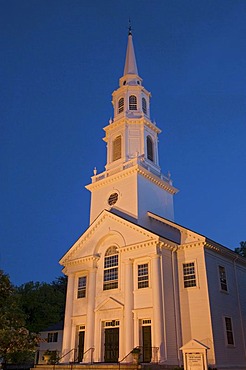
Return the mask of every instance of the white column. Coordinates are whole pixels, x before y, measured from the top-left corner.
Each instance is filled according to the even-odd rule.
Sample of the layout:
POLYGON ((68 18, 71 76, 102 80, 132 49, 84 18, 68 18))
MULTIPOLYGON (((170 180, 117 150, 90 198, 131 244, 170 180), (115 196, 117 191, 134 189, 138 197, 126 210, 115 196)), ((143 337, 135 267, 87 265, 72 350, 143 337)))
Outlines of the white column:
POLYGON ((71 342, 72 320, 73 309, 74 293, 74 282, 75 278, 73 274, 70 274, 68 278, 67 290, 66 299, 66 305, 65 314, 64 329, 63 338, 62 353, 63 359, 62 357, 61 362, 65 363, 71 361, 74 355, 72 350, 67 356, 64 356, 65 355, 73 348, 75 344, 71 342))
MULTIPOLYGON (((131 260, 129 260, 125 262, 125 283, 124 292, 125 302, 124 323, 125 333, 124 337, 125 345, 125 354, 124 352, 123 354, 121 350, 122 357, 126 356, 132 349, 133 347, 133 332, 134 334, 133 309, 133 264, 131 260)), ((123 342, 120 347, 121 349, 123 344, 123 342)), ((127 357, 125 361, 128 361, 127 357)))
POLYGON ((159 362, 163 362, 165 358, 164 336, 163 331, 164 333, 163 309, 162 288, 161 276, 160 259, 159 254, 152 257, 152 281, 153 303, 153 313, 154 319, 153 328, 154 336, 152 344, 153 347, 159 347, 159 362))
MULTIPOLYGON (((94 347, 94 339, 95 317, 95 305, 96 283, 96 273, 97 269, 94 267, 89 271, 87 294, 88 299, 87 300, 87 317, 86 324, 85 345, 85 349, 84 347, 85 352, 91 348, 94 347)), ((83 361, 86 362, 90 362, 91 360, 91 350, 85 354, 83 361)))

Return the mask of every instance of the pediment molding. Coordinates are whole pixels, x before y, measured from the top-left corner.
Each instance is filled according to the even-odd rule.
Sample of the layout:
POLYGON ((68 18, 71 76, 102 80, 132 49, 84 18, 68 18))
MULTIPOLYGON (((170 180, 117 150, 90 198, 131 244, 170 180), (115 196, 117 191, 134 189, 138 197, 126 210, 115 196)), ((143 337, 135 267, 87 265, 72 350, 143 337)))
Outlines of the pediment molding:
POLYGON ((156 234, 150 232, 138 225, 136 225, 116 215, 111 213, 108 211, 104 210, 98 217, 81 236, 77 241, 68 251, 62 258, 59 263, 64 266, 68 264, 77 264, 82 263, 86 260, 87 264, 90 260, 90 258, 98 258, 98 255, 89 256, 78 258, 72 258, 73 255, 86 244, 89 240, 101 226, 105 222, 108 220, 113 221, 130 229, 146 237, 146 240, 151 240, 156 239, 156 234))
POLYGON ((109 309, 108 306, 113 305, 112 309, 113 308, 117 309, 118 308, 122 309, 124 308, 124 304, 118 300, 113 297, 110 296, 104 300, 95 308, 95 312, 102 310, 103 310, 103 307, 105 307, 105 310, 109 309))

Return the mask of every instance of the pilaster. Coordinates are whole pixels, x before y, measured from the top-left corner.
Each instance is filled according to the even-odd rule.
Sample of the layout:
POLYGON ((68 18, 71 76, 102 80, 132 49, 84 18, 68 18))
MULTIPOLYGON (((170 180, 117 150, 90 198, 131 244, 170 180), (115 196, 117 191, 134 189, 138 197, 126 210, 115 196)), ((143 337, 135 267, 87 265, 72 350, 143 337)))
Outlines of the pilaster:
POLYGON ((67 363, 65 362, 73 361, 73 355, 74 357, 73 351, 68 354, 68 353, 73 347, 71 342, 72 324, 73 305, 74 295, 74 287, 75 275, 71 273, 68 278, 67 290, 66 301, 65 317, 64 326, 63 342, 62 353, 63 358, 62 356, 61 362, 67 363))
POLYGON ((162 281, 160 261, 160 255, 152 255, 152 277, 153 311, 154 320, 153 327, 154 337, 152 347, 159 347, 159 362, 163 362, 165 358, 164 335, 164 329, 163 309, 162 288, 162 281))
POLYGON ((83 361, 86 362, 90 362, 91 358, 91 351, 88 349, 95 347, 94 340, 95 317, 95 304, 96 282, 96 278, 97 268, 93 266, 89 272, 89 278, 87 294, 88 294, 87 309, 86 331, 85 346, 85 353, 86 351, 83 361))
POLYGON ((133 346, 133 313, 133 261, 130 259, 125 262, 125 294, 124 292, 125 300, 125 320, 124 324, 125 332, 125 353, 127 354, 132 350, 133 346))

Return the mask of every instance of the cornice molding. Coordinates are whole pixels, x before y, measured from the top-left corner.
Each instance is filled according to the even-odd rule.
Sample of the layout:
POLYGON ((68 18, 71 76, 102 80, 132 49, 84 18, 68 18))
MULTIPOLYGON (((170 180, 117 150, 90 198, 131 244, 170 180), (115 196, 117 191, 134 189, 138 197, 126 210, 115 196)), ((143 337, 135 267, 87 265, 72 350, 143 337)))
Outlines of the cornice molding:
POLYGON ((137 173, 149 180, 156 185, 161 188, 173 195, 177 193, 178 189, 169 184, 167 181, 163 180, 146 169, 140 165, 136 163, 133 167, 127 168, 118 172, 114 174, 92 183, 85 186, 88 190, 92 191, 98 189, 111 183, 120 180, 133 174, 137 174, 137 173))
POLYGON ((177 250, 192 249, 190 248, 204 247, 206 243, 205 241, 195 241, 193 242, 187 243, 179 245, 177 250))
MULTIPOLYGON (((116 120, 103 128, 103 129, 106 133, 106 137, 109 131, 113 130, 118 127, 122 125, 145 125, 152 129, 155 133, 159 134, 161 133, 161 129, 160 129, 153 123, 150 120, 143 116, 142 117, 130 118, 129 118, 124 115, 122 118, 116 120)), ((103 139, 106 141, 106 138, 103 139)))
MULTIPOLYGON (((154 247, 158 246, 159 242, 159 237, 155 238, 157 239, 153 239, 147 240, 143 242, 129 245, 122 247, 121 247, 118 249, 119 253, 132 251, 135 250, 144 248, 149 247, 154 247)), ((134 257, 131 258, 134 259, 134 257)))
POLYGON ((207 240, 205 244, 205 247, 210 250, 214 251, 222 255, 226 256, 232 260, 236 262, 240 262, 241 264, 246 265, 246 258, 241 256, 237 254, 232 250, 217 243, 210 240, 207 240))
MULTIPOLYGON (((100 258, 100 257, 98 254, 97 256, 93 255, 91 256, 87 256, 71 260, 70 259, 66 265, 66 267, 71 266, 79 265, 84 264, 94 264, 95 262, 97 263, 100 258)), ((88 266, 87 269, 95 268, 95 266, 88 266)))

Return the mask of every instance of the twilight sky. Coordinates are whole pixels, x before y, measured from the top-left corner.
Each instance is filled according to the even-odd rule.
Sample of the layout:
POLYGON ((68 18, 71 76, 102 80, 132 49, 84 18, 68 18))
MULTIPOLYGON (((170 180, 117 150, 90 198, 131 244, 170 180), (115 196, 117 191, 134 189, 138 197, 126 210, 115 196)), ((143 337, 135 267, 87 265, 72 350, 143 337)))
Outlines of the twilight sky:
POLYGON ((139 74, 143 79, 143 85, 152 93, 151 116, 162 130, 159 140, 159 157, 163 174, 171 172, 174 184, 180 191, 175 197, 175 221, 233 249, 246 239, 246 12, 246 0, 20 0, 0 0, 0 109, 1 223, 0 268, 10 275, 11 282, 18 285, 31 280, 50 282, 62 274, 59 260, 88 226, 90 193, 83 187, 89 183, 95 166, 101 173, 106 163, 106 147, 102 140, 104 127, 112 115, 111 94, 118 86, 118 79, 122 76, 127 42, 128 17, 132 19, 133 37, 139 74))

